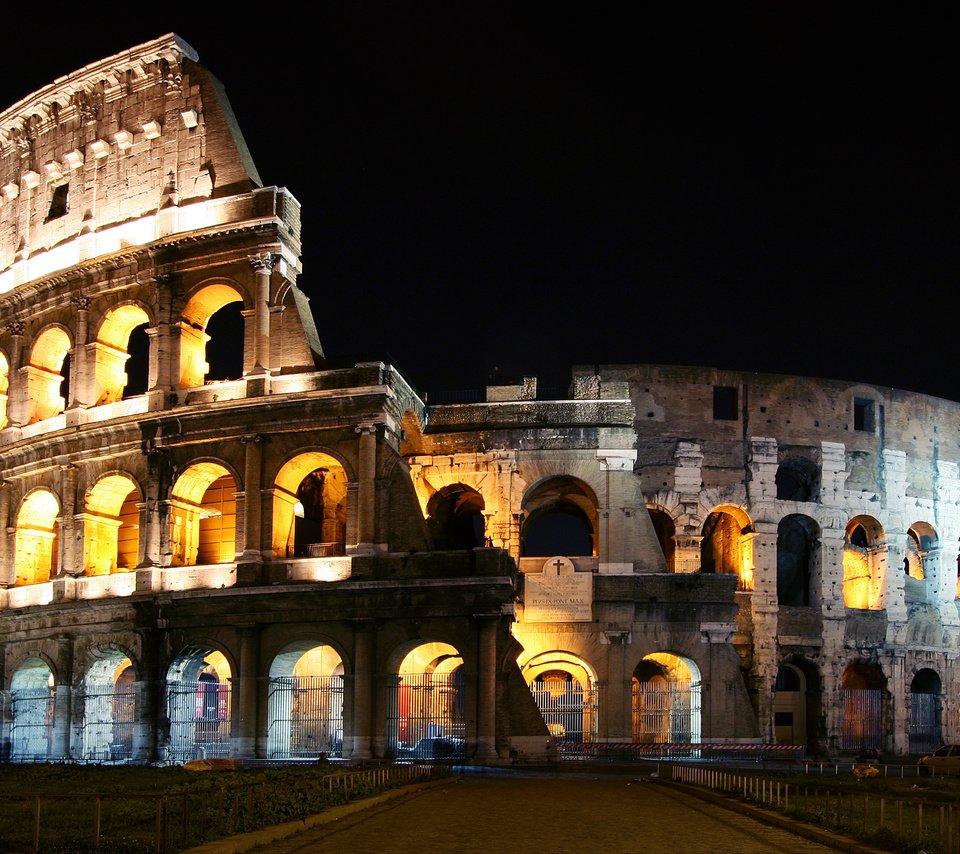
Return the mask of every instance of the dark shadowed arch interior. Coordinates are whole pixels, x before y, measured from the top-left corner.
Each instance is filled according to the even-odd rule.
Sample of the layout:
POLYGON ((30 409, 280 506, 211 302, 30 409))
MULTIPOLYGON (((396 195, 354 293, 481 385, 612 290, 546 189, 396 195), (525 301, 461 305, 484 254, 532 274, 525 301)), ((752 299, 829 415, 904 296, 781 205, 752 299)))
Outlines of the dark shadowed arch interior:
POLYGON ((779 604, 783 606, 809 606, 815 598, 811 594, 811 584, 814 574, 815 547, 817 540, 817 527, 815 522, 807 516, 792 515, 782 519, 778 527, 777 546, 777 592, 779 604))
POLYGON ((668 571, 673 572, 675 567, 675 535, 676 531, 674 522, 670 515, 661 510, 653 508, 648 511, 660 546, 665 558, 668 571))
POLYGON ((429 500, 427 507, 428 516, 427 523, 436 549, 468 549, 484 546, 484 502, 482 496, 474 489, 461 483, 454 483, 446 486, 434 493, 429 500))
POLYGON ((521 555, 528 557, 547 557, 555 555, 578 556, 591 556, 597 554, 597 500, 591 489, 583 482, 571 477, 559 477, 546 480, 528 493, 524 500, 525 519, 521 532, 521 555))

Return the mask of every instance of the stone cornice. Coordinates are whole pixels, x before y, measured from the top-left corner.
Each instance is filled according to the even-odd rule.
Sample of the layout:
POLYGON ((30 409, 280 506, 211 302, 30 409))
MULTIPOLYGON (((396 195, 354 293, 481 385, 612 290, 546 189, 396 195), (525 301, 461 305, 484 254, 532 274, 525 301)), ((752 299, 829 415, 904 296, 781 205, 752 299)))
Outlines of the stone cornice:
MULTIPOLYGON (((196 62, 199 57, 191 46, 179 37, 171 33, 154 40, 90 64, 57 80, 24 98, 0 113, 0 144, 6 146, 13 143, 25 133, 36 134, 44 132, 48 126, 75 117, 86 118, 91 110, 97 110, 99 98, 108 103, 124 95, 127 90, 129 74, 133 87, 163 82, 158 65, 162 60, 177 69, 183 57, 196 62)), ((179 73, 171 69, 171 75, 179 73)))

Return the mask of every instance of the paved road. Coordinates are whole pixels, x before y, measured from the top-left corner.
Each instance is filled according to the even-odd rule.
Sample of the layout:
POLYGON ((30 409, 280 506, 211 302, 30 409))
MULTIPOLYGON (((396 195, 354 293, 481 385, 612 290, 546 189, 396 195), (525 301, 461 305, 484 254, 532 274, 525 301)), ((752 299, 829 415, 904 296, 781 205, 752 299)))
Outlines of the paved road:
POLYGON ((629 852, 672 852, 686 854, 825 854, 834 850, 682 793, 650 782, 583 776, 559 778, 545 775, 541 777, 468 777, 398 799, 256 850, 273 854, 318 854, 325 852, 417 852, 471 854, 525 852, 625 854, 629 852))

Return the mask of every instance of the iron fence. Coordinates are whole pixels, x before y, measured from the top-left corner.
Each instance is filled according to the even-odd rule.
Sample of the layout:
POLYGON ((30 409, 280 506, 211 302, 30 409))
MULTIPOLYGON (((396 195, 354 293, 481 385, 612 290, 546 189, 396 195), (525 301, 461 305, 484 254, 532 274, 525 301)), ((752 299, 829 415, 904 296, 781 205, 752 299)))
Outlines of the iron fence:
POLYGON ((11 760, 18 762, 45 761, 50 753, 50 743, 53 732, 55 703, 55 690, 51 687, 18 689, 11 691, 11 760))
POLYGON ((82 759, 100 762, 117 762, 131 759, 133 754, 133 739, 136 716, 136 693, 134 685, 117 685, 108 687, 88 689, 79 693, 78 700, 83 713, 82 746, 82 759))
POLYGON ((268 752, 271 759, 304 758, 316 758, 323 755, 338 757, 342 755, 343 739, 343 705, 344 685, 342 676, 322 677, 292 677, 274 677, 269 680, 268 697, 268 752))
POLYGON ((531 694, 551 735, 558 740, 574 743, 588 743, 596 740, 598 726, 598 706, 595 686, 592 682, 586 690, 577 680, 552 679, 534 680, 530 685, 531 694))
POLYGON ((230 684, 202 681, 176 681, 167 684, 167 705, 170 728, 169 740, 166 749, 166 759, 175 762, 185 762, 195 759, 228 757, 230 753, 230 684))

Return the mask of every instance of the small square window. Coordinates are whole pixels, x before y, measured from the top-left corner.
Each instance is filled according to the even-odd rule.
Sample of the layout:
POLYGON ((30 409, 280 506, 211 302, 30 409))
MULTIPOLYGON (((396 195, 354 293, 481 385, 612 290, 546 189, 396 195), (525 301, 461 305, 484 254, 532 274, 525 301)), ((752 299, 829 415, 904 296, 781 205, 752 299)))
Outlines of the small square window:
POLYGON ((873 433, 875 430, 875 403, 871 400, 858 398, 854 400, 854 430, 873 433))
POLYGON ((713 416, 715 420, 737 420, 738 416, 738 392, 736 387, 715 386, 713 390, 713 416))

